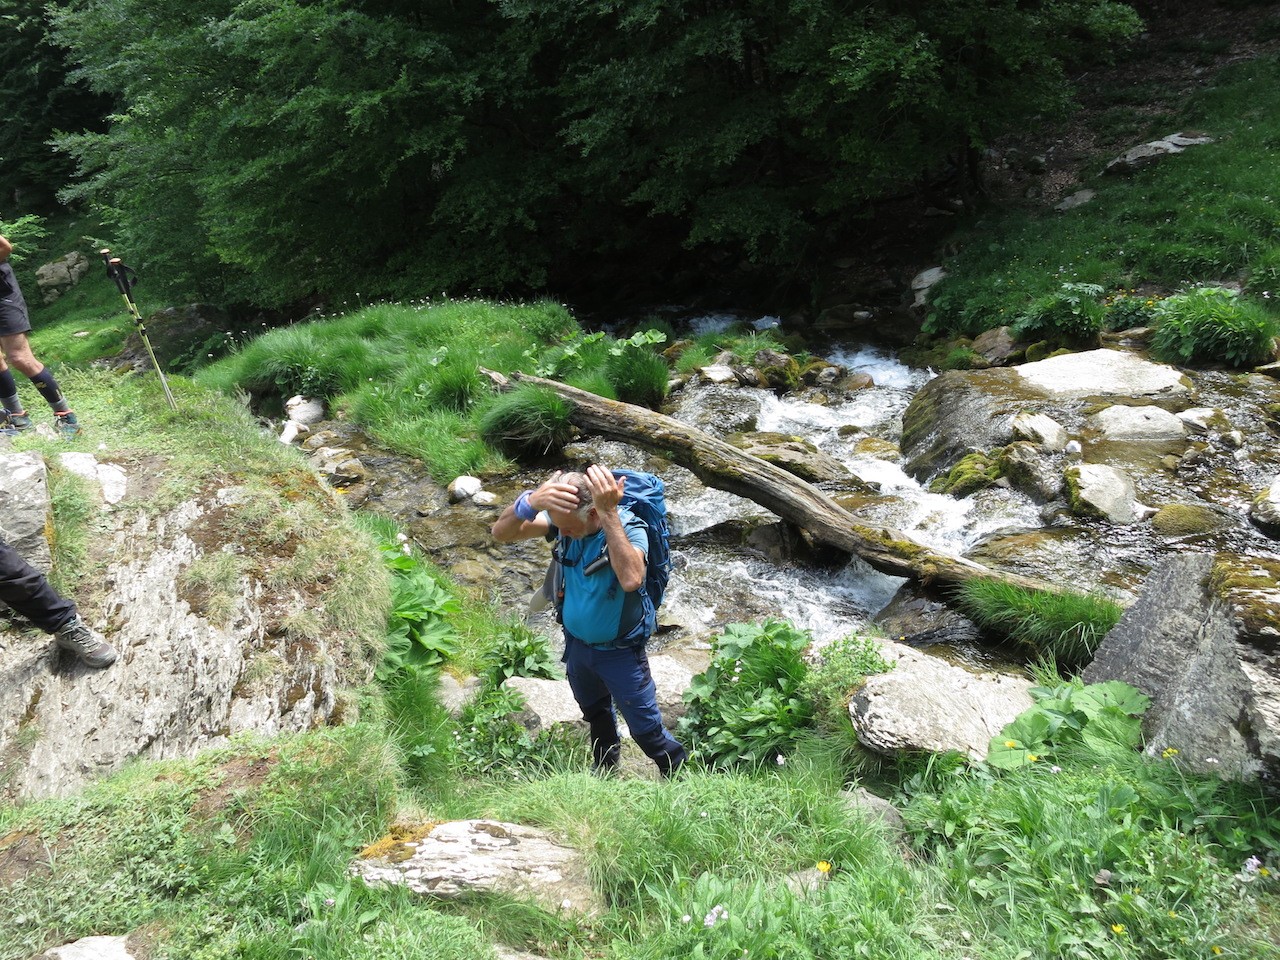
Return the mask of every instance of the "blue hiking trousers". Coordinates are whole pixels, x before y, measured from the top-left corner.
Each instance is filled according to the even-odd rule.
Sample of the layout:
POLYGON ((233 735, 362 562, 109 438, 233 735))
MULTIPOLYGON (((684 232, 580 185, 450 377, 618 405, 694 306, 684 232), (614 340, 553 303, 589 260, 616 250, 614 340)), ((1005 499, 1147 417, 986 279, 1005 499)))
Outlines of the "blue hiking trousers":
POLYGON ((564 661, 571 690, 590 728, 593 756, 597 766, 607 765, 616 754, 620 739, 616 721, 615 706, 625 720, 632 737, 664 776, 671 774, 686 760, 686 749, 664 728, 656 698, 656 688, 643 645, 616 649, 600 649, 589 646, 566 632, 564 661))

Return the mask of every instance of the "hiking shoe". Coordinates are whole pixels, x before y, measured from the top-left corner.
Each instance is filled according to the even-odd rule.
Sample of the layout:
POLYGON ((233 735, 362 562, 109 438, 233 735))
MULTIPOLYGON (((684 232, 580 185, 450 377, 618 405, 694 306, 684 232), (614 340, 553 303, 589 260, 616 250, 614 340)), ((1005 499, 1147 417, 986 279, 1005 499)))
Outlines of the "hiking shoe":
POLYGON ((25 413, 17 413, 5 412, 4 419, 0 426, 20 432, 30 431, 33 425, 29 416, 25 413))
POLYGON ((64 437, 73 437, 81 432, 81 428, 75 415, 73 412, 69 412, 55 414, 55 421, 56 427, 60 435, 64 437))
POLYGON ((57 630, 54 636, 58 647, 73 653, 88 666, 94 668, 105 668, 116 661, 118 654, 102 635, 87 624, 78 615, 57 630))

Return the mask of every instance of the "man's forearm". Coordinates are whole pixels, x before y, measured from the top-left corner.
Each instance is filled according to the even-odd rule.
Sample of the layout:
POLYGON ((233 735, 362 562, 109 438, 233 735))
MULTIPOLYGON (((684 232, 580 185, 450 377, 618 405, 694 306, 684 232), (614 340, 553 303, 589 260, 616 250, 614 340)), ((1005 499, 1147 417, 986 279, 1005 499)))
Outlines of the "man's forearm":
POLYGON ((616 512, 599 515, 609 552, 610 564, 624 592, 634 592, 643 586, 646 567, 645 553, 629 541, 622 523, 616 512))

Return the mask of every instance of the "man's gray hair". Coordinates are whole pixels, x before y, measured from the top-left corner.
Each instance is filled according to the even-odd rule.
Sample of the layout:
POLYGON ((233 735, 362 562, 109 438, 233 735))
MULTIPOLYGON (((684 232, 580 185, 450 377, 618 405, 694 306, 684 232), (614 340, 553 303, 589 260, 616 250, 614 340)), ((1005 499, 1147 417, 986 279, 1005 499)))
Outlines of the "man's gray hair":
POLYGON ((559 482, 568 484, 573 486, 578 500, 578 507, 574 512, 580 517, 585 518, 593 505, 593 496, 586 475, 578 472, 563 473, 559 478, 559 482))

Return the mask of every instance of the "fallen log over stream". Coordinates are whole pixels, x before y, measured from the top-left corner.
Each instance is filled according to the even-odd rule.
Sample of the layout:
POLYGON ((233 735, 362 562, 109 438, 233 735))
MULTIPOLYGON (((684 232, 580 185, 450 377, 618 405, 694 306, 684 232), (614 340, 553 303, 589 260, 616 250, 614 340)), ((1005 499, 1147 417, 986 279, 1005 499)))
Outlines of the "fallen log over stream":
MULTIPOLYGON (((547 388, 572 403, 571 422, 583 429, 653 451, 690 470, 706 485, 745 497, 805 530, 818 541, 860 557, 880 572, 922 581, 931 585, 953 585, 976 579, 991 580, 1033 590, 1053 590, 1048 583, 992 569, 972 561, 928 547, 894 528, 866 525, 822 491, 785 470, 749 454, 703 432, 645 408, 608 399, 544 378, 515 372, 510 380, 547 388)), ((507 379, 498 373, 481 370, 501 388, 508 386, 507 379)))

